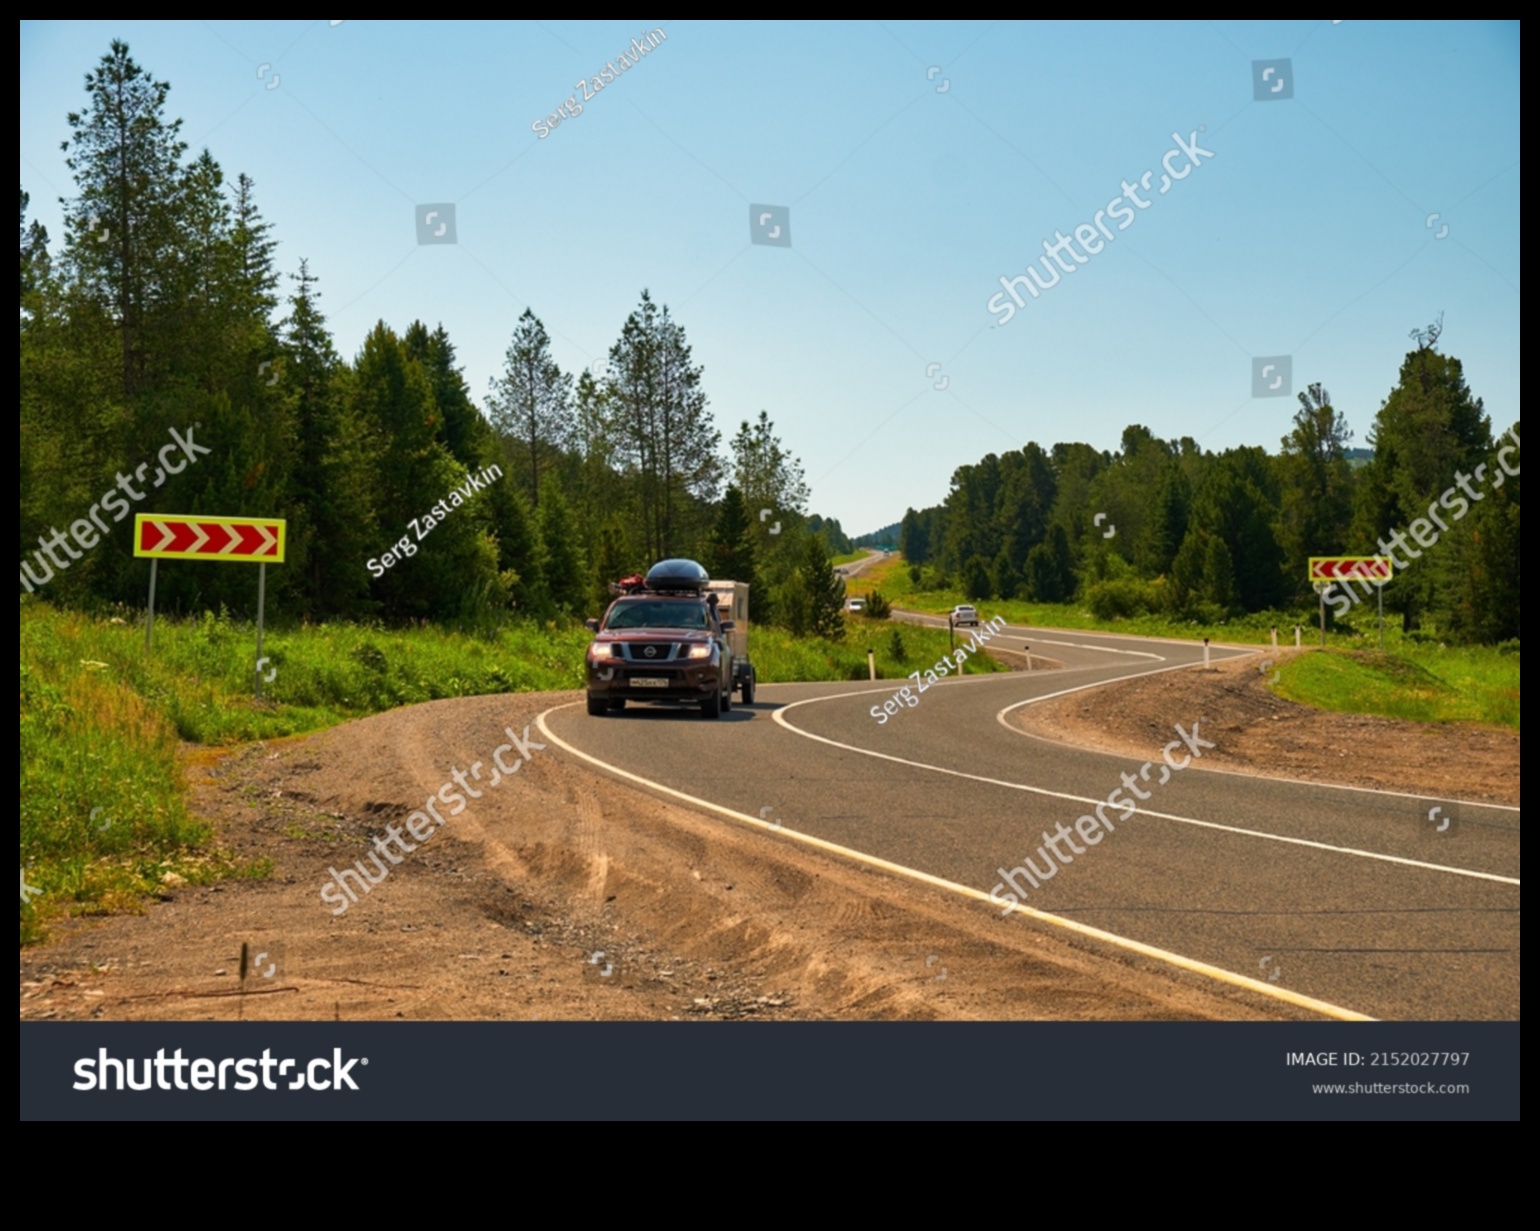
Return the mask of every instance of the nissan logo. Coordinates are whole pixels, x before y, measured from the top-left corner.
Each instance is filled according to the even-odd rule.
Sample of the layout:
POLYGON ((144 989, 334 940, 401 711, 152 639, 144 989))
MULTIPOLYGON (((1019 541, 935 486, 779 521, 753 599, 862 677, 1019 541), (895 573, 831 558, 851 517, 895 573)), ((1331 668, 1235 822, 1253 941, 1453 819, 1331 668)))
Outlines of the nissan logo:
POLYGON ((656 656, 657 652, 657 646, 649 645, 644 648, 643 653, 645 657, 652 658, 656 656))

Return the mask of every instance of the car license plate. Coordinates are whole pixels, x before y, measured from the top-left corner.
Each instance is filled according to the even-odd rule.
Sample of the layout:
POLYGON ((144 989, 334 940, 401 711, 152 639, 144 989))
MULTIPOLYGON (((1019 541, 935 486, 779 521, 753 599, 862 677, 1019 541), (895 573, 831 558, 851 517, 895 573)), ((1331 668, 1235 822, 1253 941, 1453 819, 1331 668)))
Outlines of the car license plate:
POLYGON ((669 680, 665 678, 651 677, 632 677, 628 682, 631 686, 646 688, 666 688, 669 684, 669 680))

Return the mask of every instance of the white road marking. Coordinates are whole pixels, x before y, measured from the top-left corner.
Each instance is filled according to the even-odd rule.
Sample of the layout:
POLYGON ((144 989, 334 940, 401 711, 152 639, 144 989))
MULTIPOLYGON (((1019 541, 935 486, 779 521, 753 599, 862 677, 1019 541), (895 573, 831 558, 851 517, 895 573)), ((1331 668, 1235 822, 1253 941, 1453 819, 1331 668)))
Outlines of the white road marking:
POLYGON ((1147 658, 1159 661, 1169 661, 1163 656, 1144 652, 1125 650, 1087 644, 1058 641, 1034 637, 1034 641, 1038 644, 1051 645, 1147 658))
MULTIPOLYGON (((555 735, 545 721, 548 714, 576 706, 576 702, 542 712, 534 721, 546 737, 567 752, 620 777, 758 829, 998 908, 1000 903, 979 890, 769 822, 683 792, 622 769, 578 749, 555 735)), ((1361 1013, 1122 936, 1018 903, 1010 911, 1206 977, 1339 1020, 1370 1021, 1377 1020, 1361 1013)))
MULTIPOLYGON (((1407 858, 1238 827, 1136 807, 1134 814, 1166 819, 1185 824, 1377 861, 1518 886, 1520 879, 1487 872, 1431 863, 1407 858)), ((836 697, 809 698, 791 703, 773 712, 772 717, 777 724, 796 734, 843 750, 890 761, 921 769, 1011 789, 1094 806, 1106 803, 1106 798, 1096 799, 993 778, 875 751, 844 743, 797 728, 784 719, 784 713, 801 706, 877 692, 888 692, 892 689, 869 689, 862 692, 840 694, 836 697)), ((1117 680, 1062 690, 1036 700, 1044 700, 1093 687, 1173 670, 1190 669, 1191 663, 1121 677, 1117 680)))

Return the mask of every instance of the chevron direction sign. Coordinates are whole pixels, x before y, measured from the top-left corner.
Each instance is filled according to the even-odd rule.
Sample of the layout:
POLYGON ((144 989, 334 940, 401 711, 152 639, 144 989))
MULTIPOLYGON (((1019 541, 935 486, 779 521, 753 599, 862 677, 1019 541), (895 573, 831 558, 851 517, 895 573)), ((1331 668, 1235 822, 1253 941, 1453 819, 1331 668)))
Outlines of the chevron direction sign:
POLYGON ((286 523, 285 519, 145 514, 135 515, 135 557, 258 563, 283 563, 286 540, 286 523))
POLYGON ((1391 580, 1394 574, 1394 565, 1389 557, 1311 557, 1309 561, 1309 580, 1313 583, 1356 580, 1382 584, 1391 580))

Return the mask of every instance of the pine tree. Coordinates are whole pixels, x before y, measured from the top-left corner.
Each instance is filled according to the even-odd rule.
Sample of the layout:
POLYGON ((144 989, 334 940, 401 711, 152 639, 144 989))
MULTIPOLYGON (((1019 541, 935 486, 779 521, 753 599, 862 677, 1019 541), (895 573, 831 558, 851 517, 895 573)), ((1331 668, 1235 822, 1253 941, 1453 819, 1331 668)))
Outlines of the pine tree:
POLYGON ((546 589, 552 602, 562 611, 575 614, 583 607, 589 593, 587 574, 582 562, 581 540, 570 509, 558 485, 547 483, 545 490, 545 498, 539 509, 539 523, 546 554, 544 573, 546 589))
POLYGON ((505 480, 496 483, 486 495, 498 552, 497 568, 509 587, 513 609, 523 615, 542 615, 550 609, 551 601, 546 585, 546 553, 537 518, 521 488, 505 480))
POLYGON ((499 573, 499 544, 493 533, 483 532, 494 521, 485 490, 460 492, 466 473, 438 438, 442 423, 427 370, 382 322, 368 335, 357 366, 350 399, 373 440, 379 457, 378 506, 381 554, 399 542, 406 557, 374 579, 370 590, 390 618, 425 618, 451 613, 466 619, 506 603, 510 590, 499 573), (442 499, 448 507, 436 516, 431 510, 442 499), (431 538, 424 529, 432 517, 431 538))
POLYGON ((1484 483, 1470 485, 1480 498, 1472 500, 1459 489, 1456 500, 1444 506, 1449 529, 1438 540, 1430 566, 1437 579, 1436 613, 1440 635, 1456 640, 1492 643, 1520 637, 1521 611, 1520 453, 1515 424, 1512 437, 1498 438, 1496 452, 1487 457, 1484 483), (1459 517, 1460 501, 1464 502, 1466 513, 1459 517))
POLYGON ((1136 551, 1136 557, 1142 568, 1151 576, 1165 575, 1170 569, 1172 562, 1186 535, 1191 495, 1188 481, 1179 463, 1173 460, 1167 464, 1158 486, 1152 515, 1136 551))
POLYGON ((609 585, 640 571, 629 551, 624 527, 618 518, 612 517, 605 520, 599 529, 594 548, 594 564, 591 574, 589 601, 593 615, 603 615, 614 596, 609 592, 609 585))
POLYGON ((619 342, 610 350, 610 374, 605 386, 621 463, 628 475, 646 557, 653 560, 674 556, 704 533, 710 508, 721 479, 720 435, 712 426, 701 384, 701 368, 694 364, 682 328, 673 322, 666 307, 659 308, 644 289, 639 307, 627 318, 619 342))
POLYGON ((550 354, 550 340, 542 322, 526 307, 505 356, 505 373, 492 383, 488 410, 495 428, 510 443, 517 470, 533 505, 538 508, 541 498, 541 477, 556 461, 558 450, 570 446, 572 434, 571 409, 572 375, 563 373, 550 354))
MULTIPOLYGON (((1362 551, 1378 552, 1377 544, 1393 532, 1403 530, 1426 513, 1429 503, 1453 482, 1456 471, 1472 472, 1491 448, 1490 424, 1480 399, 1473 397, 1464 379, 1462 362, 1435 349, 1443 328, 1441 321, 1412 333, 1417 347, 1405 355, 1397 384, 1382 404, 1369 437, 1375 454, 1361 476, 1354 535, 1362 551)), ((1421 613, 1435 603, 1435 569, 1408 568, 1385 588, 1386 609, 1401 611, 1404 631, 1417 627, 1421 613)))
POLYGON ((755 564, 754 524, 750 519, 741 492, 733 485, 726 490, 702 563, 712 578, 730 579, 754 586, 757 582, 755 564))
POLYGON ((289 300, 289 313, 280 324, 281 356, 274 363, 282 384, 292 394, 295 429, 288 566, 296 573, 305 611, 314 616, 359 617, 372 611, 366 560, 378 553, 383 535, 377 528, 375 458, 362 422, 346 393, 352 373, 339 359, 319 305, 321 294, 306 260, 301 260, 298 273, 289 275, 296 286, 289 300))
POLYGON ((413 323, 404 336, 408 353, 422 364, 428 376, 439 418, 438 438, 455 460, 471 471, 502 461, 503 455, 488 424, 475 407, 460 368, 456 366, 456 352, 445 329, 440 325, 430 334, 421 321, 413 323))
POLYGON ((930 548, 925 520, 912 507, 907 509, 900 525, 899 548, 905 559, 915 566, 924 565, 930 558, 930 548))
POLYGON ((844 612, 845 594, 844 583, 835 571, 823 539, 817 535, 809 533, 803 535, 803 563, 799 571, 806 587, 808 605, 809 631, 814 635, 837 641, 843 640, 845 632, 844 612))
POLYGON ((1338 555, 1347 549, 1353 514, 1354 482, 1346 451, 1352 436, 1344 417, 1333 408, 1329 395, 1318 382, 1297 396, 1301 407, 1295 414, 1293 431, 1283 439, 1278 466, 1282 478, 1281 537, 1287 559, 1286 569, 1297 597, 1308 594, 1308 561, 1311 556, 1338 555))
POLYGON ((730 444, 732 483, 741 492, 746 507, 753 513, 761 508, 769 508, 774 517, 785 525, 806 514, 809 493, 800 461, 784 448, 766 411, 762 410, 753 425, 744 420, 730 444))
POLYGON ((1204 548, 1202 571, 1204 597, 1226 613, 1230 613, 1236 602, 1235 568, 1229 550, 1222 539, 1217 536, 1208 536, 1204 548))
POLYGON ((36 219, 29 225, 26 219, 30 198, 24 187, 19 187, 20 279, 20 303, 25 308, 30 293, 38 289, 48 272, 48 232, 36 219))
POLYGON ((155 80, 131 59, 127 44, 113 39, 110 52, 84 80, 90 100, 87 110, 67 115, 71 135, 62 145, 81 194, 67 212, 66 258, 73 281, 109 315, 118 336, 122 393, 131 397, 140 386, 146 361, 147 331, 181 306, 165 299, 163 291, 179 251, 180 198, 182 190, 180 120, 168 121, 163 114, 170 85, 155 80))

